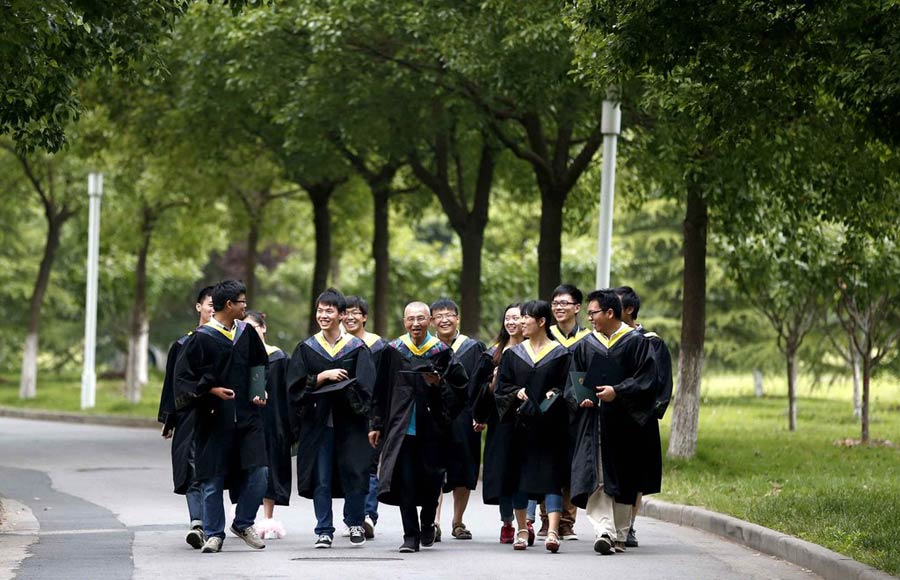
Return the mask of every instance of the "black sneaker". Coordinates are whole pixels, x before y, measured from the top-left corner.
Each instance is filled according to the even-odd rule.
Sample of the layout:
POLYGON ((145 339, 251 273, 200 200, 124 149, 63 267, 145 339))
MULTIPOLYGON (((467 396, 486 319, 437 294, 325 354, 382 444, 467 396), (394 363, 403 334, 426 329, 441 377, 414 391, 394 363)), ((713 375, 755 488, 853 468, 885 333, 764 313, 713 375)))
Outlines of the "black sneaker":
POLYGON ((614 543, 610 537, 606 534, 602 534, 600 537, 595 540, 594 545, 594 551, 604 555, 608 555, 614 552, 614 543))
POLYGON ((400 546, 398 551, 401 553, 413 553, 419 551, 419 543, 414 539, 404 539, 404 543, 400 546))
POLYGON ((431 547, 437 540, 437 530, 439 529, 436 524, 432 524, 429 526, 423 526, 421 533, 421 547, 431 547))
POLYGON ((331 536, 326 534, 319 534, 313 548, 331 548, 333 541, 331 536))
POLYGON ((202 528, 198 527, 193 527, 187 534, 185 538, 186 543, 190 545, 193 549, 201 549, 205 543, 206 539, 203 533, 202 528))
POLYGON ((350 541, 352 547, 362 547, 366 542, 366 538, 365 531, 363 526, 350 526, 350 541))
POLYGON ((625 543, 625 546, 629 548, 635 548, 639 546, 636 536, 634 528, 629 528, 625 543))

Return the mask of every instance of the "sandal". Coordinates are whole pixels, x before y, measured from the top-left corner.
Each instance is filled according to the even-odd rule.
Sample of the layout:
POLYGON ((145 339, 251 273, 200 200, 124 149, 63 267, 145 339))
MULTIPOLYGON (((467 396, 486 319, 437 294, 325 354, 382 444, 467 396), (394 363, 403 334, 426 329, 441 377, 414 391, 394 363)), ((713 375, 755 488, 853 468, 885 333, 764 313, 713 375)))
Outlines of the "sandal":
POLYGON ((513 549, 518 551, 526 549, 528 544, 528 529, 519 529, 516 534, 516 538, 513 544, 513 549))
POLYGON ((549 530, 545 542, 545 548, 552 553, 557 553, 560 547, 560 544, 558 532, 555 530, 549 530))
POLYGON ((471 540, 472 536, 471 532, 467 529, 464 523, 461 522, 453 524, 452 535, 455 539, 462 540, 471 540))

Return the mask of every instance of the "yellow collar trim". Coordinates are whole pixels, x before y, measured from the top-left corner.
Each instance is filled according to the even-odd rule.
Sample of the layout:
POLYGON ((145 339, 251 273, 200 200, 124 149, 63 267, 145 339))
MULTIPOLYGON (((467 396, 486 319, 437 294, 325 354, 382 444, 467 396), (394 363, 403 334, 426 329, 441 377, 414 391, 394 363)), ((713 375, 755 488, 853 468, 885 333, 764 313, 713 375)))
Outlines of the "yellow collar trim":
POLYGON ((375 344, 383 338, 381 336, 373 333, 366 333, 363 340, 367 346, 371 348, 375 344))
POLYGON ((267 355, 270 355, 280 350, 277 346, 266 344, 265 347, 267 355))
POLYGON ((315 335, 315 338, 320 345, 331 357, 335 357, 351 338, 351 334, 343 333, 336 342, 334 346, 331 346, 325 338, 324 333, 321 331, 315 335))
POLYGON ((574 336, 570 337, 565 336, 559 328, 558 325, 552 325, 550 330, 557 342, 558 342, 567 349, 582 339, 590 333, 590 331, 586 329, 579 329, 574 336))
POLYGON ((458 352, 459 349, 464 343, 468 338, 467 336, 460 333, 453 342, 451 346, 454 352, 458 352))
POLYGON ((623 337, 634 330, 633 328, 623 323, 621 327, 617 330, 608 338, 602 333, 597 331, 593 332, 596 337, 607 349, 611 348, 615 344, 623 337))
POLYGON ((551 341, 539 352, 535 352, 532 347, 530 340, 526 340, 523 344, 527 354, 528 354, 534 364, 536 364, 541 360, 555 348, 560 346, 558 342, 551 341))
POLYGON ((213 319, 211 319, 206 325, 216 330, 233 342, 234 340, 235 332, 231 330, 225 328, 224 325, 213 319))
POLYGON ((417 347, 412 341, 408 332, 400 338, 400 339, 415 356, 422 356, 440 341, 436 336, 431 336, 427 338, 421 347, 417 347))

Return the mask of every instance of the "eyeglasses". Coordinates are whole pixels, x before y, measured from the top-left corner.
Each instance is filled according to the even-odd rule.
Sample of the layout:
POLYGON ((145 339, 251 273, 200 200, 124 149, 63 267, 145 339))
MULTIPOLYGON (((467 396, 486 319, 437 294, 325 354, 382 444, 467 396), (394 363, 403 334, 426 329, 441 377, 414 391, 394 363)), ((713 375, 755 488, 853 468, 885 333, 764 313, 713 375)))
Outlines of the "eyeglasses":
POLYGON ((351 310, 347 310, 346 312, 346 316, 355 318, 362 317, 363 313, 359 310, 355 309, 351 310))
POLYGON ((551 302, 551 306, 555 308, 560 307, 564 308, 570 306, 574 306, 578 304, 578 303, 567 301, 562 300, 560 301, 555 301, 551 302))
POLYGON ((438 314, 433 316, 434 319, 438 321, 451 320, 457 318, 458 316, 457 314, 449 313, 445 313, 441 314, 438 314))
POLYGON ((233 303, 238 304, 243 304, 245 307, 248 304, 246 300, 234 300, 233 303))
POLYGON ((607 310, 589 310, 587 311, 587 315, 590 319, 591 318, 597 314, 606 312, 610 309, 605 309, 607 310))
POLYGON ((428 321, 428 318, 424 316, 419 316, 417 317, 409 317, 405 318, 405 321, 409 323, 424 323, 428 321))

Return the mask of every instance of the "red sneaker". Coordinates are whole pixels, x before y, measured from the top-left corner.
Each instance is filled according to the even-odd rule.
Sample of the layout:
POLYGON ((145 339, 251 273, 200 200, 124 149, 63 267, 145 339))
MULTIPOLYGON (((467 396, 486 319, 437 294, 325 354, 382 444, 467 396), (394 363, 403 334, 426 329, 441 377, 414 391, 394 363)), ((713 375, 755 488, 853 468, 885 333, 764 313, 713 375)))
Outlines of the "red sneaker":
POLYGON ((527 519, 528 541, 528 546, 533 546, 535 539, 535 533, 534 529, 533 524, 534 523, 527 519))
POLYGON ((512 544, 514 541, 515 529, 511 523, 504 523, 500 531, 500 544, 512 544))

